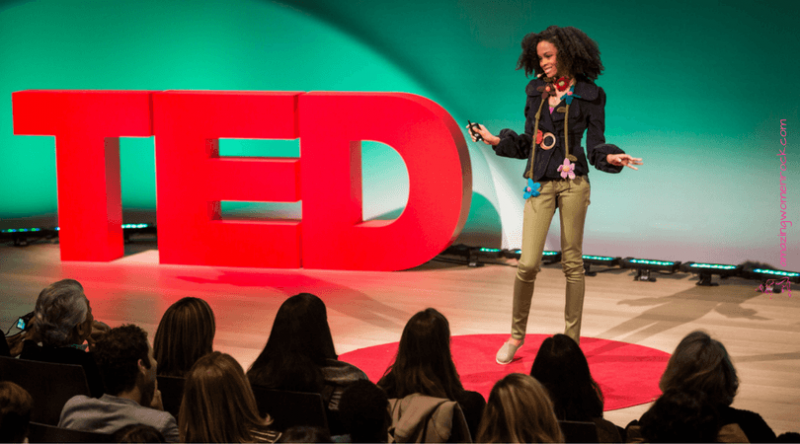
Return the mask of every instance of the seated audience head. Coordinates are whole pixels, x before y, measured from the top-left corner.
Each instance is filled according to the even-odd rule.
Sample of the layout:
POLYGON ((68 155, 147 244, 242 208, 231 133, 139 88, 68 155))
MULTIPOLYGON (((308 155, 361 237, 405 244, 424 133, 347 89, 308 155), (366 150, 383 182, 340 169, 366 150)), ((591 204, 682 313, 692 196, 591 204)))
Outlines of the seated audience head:
POLYGON ((392 420, 389 411, 389 402, 386 393, 371 381, 361 380, 350 385, 344 392, 339 403, 339 414, 346 431, 350 434, 353 443, 388 442, 388 429, 392 420))
POLYGON ((303 293, 288 298, 279 308, 272 326, 271 332, 264 349, 248 370, 248 377, 253 384, 262 385, 283 390, 308 391, 312 392, 322 390, 323 378, 320 367, 324 366, 327 359, 337 359, 330 329, 327 319, 327 312, 324 302, 315 295, 303 293))
POLYGON ((726 407, 731 405, 738 389, 739 382, 736 371, 724 346, 718 341, 711 338, 707 333, 700 331, 695 331, 683 338, 670 358, 660 381, 660 387, 663 392, 674 389, 690 393, 700 392, 704 393, 710 403, 717 407, 726 407))
POLYGON ((181 377, 185 375, 199 358, 211 352, 215 333, 215 319, 214 314, 207 302, 202 299, 191 297, 186 297, 176 302, 167 309, 160 322, 154 338, 154 355, 159 364, 158 375, 181 377))
POLYGON ((319 427, 305 426, 293 426, 285 431, 278 442, 289 443, 329 443, 333 442, 329 433, 325 430, 319 427))
POLYGON ((518 443, 533 442, 537 443, 564 442, 562 434, 550 400, 546 391, 542 385, 531 376, 517 373, 513 373, 506 376, 495 384, 490 394, 475 442, 485 442, 492 443, 501 442, 518 443))
POLYGON ((24 389, 15 383, 3 380, 0 384, 0 442, 9 443, 19 443, 26 442, 31 415, 33 407, 33 400, 30 394, 24 389))
POLYGON ((603 398, 599 387, 591 375, 587 360, 580 347, 571 337, 562 334, 558 334, 544 340, 533 363, 530 374, 546 388, 553 403, 556 415, 560 420, 581 421, 589 421, 594 418, 603 418, 603 398))
POLYGON ((143 424, 134 424, 123 427, 113 434, 115 443, 164 443, 166 442, 165 438, 161 432, 152 426, 143 424))
POLYGON ((110 330, 98 340, 93 349, 96 362, 106 388, 106 393, 115 396, 130 396, 144 406, 149 406, 155 393, 156 381, 157 361, 153 358, 152 349, 149 345, 146 331, 135 325, 124 325, 110 330))
POLYGON ((408 322, 403 331, 394 363, 386 371, 383 379, 378 383, 389 392, 395 393, 399 399, 414 393, 454 400, 462 394, 464 390, 451 355, 449 323, 444 315, 431 307, 415 314, 408 322), (395 386, 383 387, 392 380, 395 386))
POLYGON ((213 352, 198 360, 186 376, 184 391, 178 422, 182 442, 252 442, 264 432, 268 430, 267 426, 272 422, 271 417, 264 418, 260 417, 254 394, 240 364, 228 354, 213 352))
POLYGON ((688 393, 674 389, 671 389, 662 394, 651 407, 642 417, 640 423, 642 437, 648 442, 715 442, 720 428, 719 418, 717 410, 710 404, 702 393, 688 393))
POLYGON ((35 316, 34 326, 36 338, 45 345, 59 347, 75 344, 83 344, 86 339, 90 337, 92 329, 93 318, 90 304, 82 286, 77 280, 65 279, 51 284, 41 291, 37 299, 34 312, 35 316))

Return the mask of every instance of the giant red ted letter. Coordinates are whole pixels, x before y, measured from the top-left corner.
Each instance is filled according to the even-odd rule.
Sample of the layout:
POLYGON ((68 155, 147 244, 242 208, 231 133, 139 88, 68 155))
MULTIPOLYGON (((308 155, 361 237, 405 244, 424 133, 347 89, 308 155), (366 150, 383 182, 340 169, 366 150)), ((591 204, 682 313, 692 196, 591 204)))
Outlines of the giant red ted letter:
POLYGON ((152 94, 145 92, 28 91, 14 93, 15 134, 56 135, 58 150, 59 215, 62 228, 62 260, 109 261, 122 255, 118 136, 149 136, 156 127, 157 211, 161 263, 206 265, 374 270, 399 270, 422 264, 443 250, 457 237, 466 222, 471 195, 471 170, 465 140, 453 118, 436 103, 416 95, 395 93, 288 93, 172 91, 152 94), (360 141, 364 140, 383 142, 398 151, 407 166, 410 184, 408 205, 396 221, 362 221, 360 141), (301 138, 301 159, 219 157, 218 138, 301 138), (239 221, 221 220, 220 200, 302 202, 303 221, 239 221))
POLYGON ((472 194, 471 168, 466 142, 460 129, 452 117, 439 105, 423 97, 400 93, 348 93, 320 92, 300 95, 301 160, 303 173, 303 265, 307 268, 366 270, 401 270, 419 265, 435 257, 455 240, 466 222, 472 194), (394 148, 406 163, 409 179, 409 195, 406 207, 396 221, 362 221, 362 203, 360 142, 364 140, 382 142, 394 148))
POLYGON ((31 90, 11 93, 15 135, 55 135, 58 197, 59 239, 62 260, 90 261, 109 261, 120 257, 124 254, 123 241, 119 149, 119 137, 148 137, 152 135, 150 112, 151 94, 145 91, 84 91, 31 90))
POLYGON ((297 125, 297 97, 301 93, 168 91, 154 94, 154 121, 156 140, 157 218, 160 263, 172 264, 297 268, 301 267, 300 248, 301 223, 290 221, 246 221, 222 220, 220 204, 222 200, 238 201, 293 202, 300 200, 300 161, 296 159, 219 157, 218 138, 294 139, 299 136, 297 125))

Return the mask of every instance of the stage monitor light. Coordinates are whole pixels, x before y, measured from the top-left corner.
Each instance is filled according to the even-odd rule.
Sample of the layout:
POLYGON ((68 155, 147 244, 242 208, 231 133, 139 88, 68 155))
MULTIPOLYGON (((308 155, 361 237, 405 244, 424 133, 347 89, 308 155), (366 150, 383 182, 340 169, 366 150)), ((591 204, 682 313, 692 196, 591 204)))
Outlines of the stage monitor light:
POLYGON ((561 251, 544 251, 542 259, 543 264, 547 265, 559 262, 562 260, 562 255, 561 251))
POLYGON ((21 229, 10 229, 0 230, 0 233, 20 233, 35 232, 39 232, 43 230, 39 228, 23 228, 21 229))
POLYGON ((788 281, 795 283, 800 283, 800 273, 781 270, 767 269, 762 269, 755 269, 747 273, 742 272, 742 276, 747 278, 765 281, 770 280, 779 280, 788 279, 788 281))
POLYGON ((122 227, 124 229, 142 229, 147 228, 154 227, 154 225, 141 223, 142 224, 123 224, 122 227))
POLYGON ((507 258, 519 259, 521 256, 521 249, 510 249, 508 250, 504 250, 504 256, 507 258))
MULTIPOLYGON (((551 251, 543 251, 542 256, 542 261, 544 265, 555 263, 561 261, 562 255, 560 251, 551 251)), ((505 250, 504 257, 511 258, 520 259, 521 255, 521 249, 515 249, 513 250, 505 250)))
POLYGON ((480 259, 495 259, 503 257, 503 250, 499 249, 482 247, 478 248, 474 247, 469 249, 468 260, 468 266, 473 267, 479 267, 484 265, 484 262, 481 262, 480 259))
POLYGON ((124 242, 129 243, 132 235, 142 235, 140 234, 156 235, 157 233, 156 224, 141 223, 136 224, 122 224, 124 242))
POLYGON ((591 271, 591 265, 595 265, 608 267, 612 267, 620 265, 621 261, 620 257, 597 256, 591 255, 582 255, 584 265, 585 275, 590 276, 596 276, 597 272, 595 271, 591 271))
POLYGON ((30 240, 36 240, 53 236, 54 234, 51 229, 41 228, 16 228, 14 229, 6 229, 0 230, 0 241, 11 239, 14 246, 28 246, 30 240))
MULTIPOLYGON (((18 228, 4 229, 0 230, 0 242, 9 239, 13 240, 15 246, 27 246, 31 240, 55 238, 59 235, 60 227, 57 226, 52 228, 41 228, 37 227, 31 228, 18 228)), ((123 234, 126 242, 130 239, 131 234, 156 234, 156 224, 138 223, 140 224, 122 224, 123 234)))
POLYGON ((664 271, 674 273, 680 265, 680 262, 674 261, 667 261, 647 259, 643 259, 628 257, 621 261, 622 268, 629 268, 637 270, 636 276, 634 278, 635 281, 640 281, 655 282, 656 278, 651 276, 651 271, 664 271))
POLYGON ((469 246, 462 244, 450 246, 437 256, 437 260, 444 262, 459 263, 464 264, 464 259, 469 267, 483 267, 485 259, 495 259, 503 257, 505 252, 504 250, 494 248, 476 247, 469 246), (456 260, 445 257, 448 256, 457 256, 462 259, 456 260))
POLYGON ((479 252, 484 253, 498 254, 502 254, 503 250, 499 249, 482 247, 482 248, 479 249, 479 252))
POLYGON ((680 270, 684 272, 698 274, 699 279, 696 285, 701 286, 716 286, 720 284, 716 283, 712 283, 712 279, 713 275, 719 275, 722 280, 731 276, 740 276, 741 267, 736 265, 724 264, 699 263, 695 262, 687 262, 680 265, 680 270))
MULTIPOLYGON (((468 264, 473 267, 476 267, 484 265, 478 260, 481 258, 489 258, 493 259, 502 258, 512 258, 519 259, 521 256, 521 249, 507 250, 483 247, 481 248, 474 247, 469 249, 468 264)), ((561 252, 557 251, 544 251, 542 255, 542 260, 544 264, 552 264, 561 260, 561 252)))

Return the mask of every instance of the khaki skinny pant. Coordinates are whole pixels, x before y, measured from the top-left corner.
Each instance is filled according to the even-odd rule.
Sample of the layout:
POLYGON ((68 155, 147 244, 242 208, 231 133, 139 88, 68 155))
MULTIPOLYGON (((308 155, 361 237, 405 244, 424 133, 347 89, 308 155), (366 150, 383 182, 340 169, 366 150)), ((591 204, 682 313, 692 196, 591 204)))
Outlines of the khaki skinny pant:
POLYGON ((590 186, 585 177, 580 176, 572 180, 545 181, 542 185, 540 196, 530 198, 525 201, 521 255, 514 284, 512 322, 512 338, 521 339, 525 337, 535 279, 541 267, 542 257, 547 233, 556 209, 560 210, 562 266, 566 279, 565 334, 579 343, 585 286, 582 253, 582 245, 585 219, 590 200, 590 186))

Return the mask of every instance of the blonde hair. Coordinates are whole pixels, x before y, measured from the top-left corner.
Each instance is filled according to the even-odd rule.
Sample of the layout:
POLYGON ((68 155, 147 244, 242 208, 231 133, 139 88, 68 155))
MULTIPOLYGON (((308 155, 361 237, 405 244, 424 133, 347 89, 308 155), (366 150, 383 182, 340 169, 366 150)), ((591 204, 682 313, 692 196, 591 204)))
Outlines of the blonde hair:
POLYGON ((533 442, 541 443, 554 442, 565 442, 562 434, 549 397, 545 389, 536 379, 531 376, 518 373, 511 373, 495 384, 492 390, 480 424, 475 442, 497 443, 502 442, 518 443, 533 442))
POLYGON ((255 438, 253 432, 266 429, 272 421, 268 414, 265 419, 260 416, 252 389, 240 364, 229 355, 218 352, 212 352, 199 359, 187 374, 178 422, 181 442, 253 442, 255 438))

